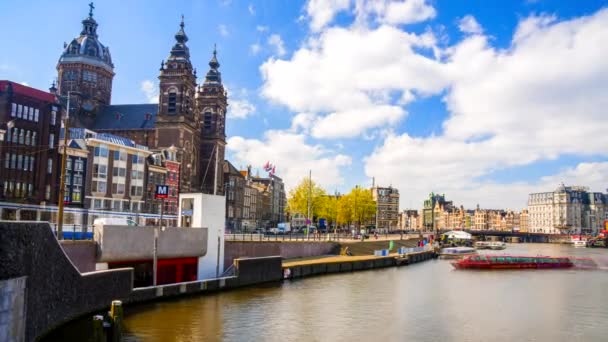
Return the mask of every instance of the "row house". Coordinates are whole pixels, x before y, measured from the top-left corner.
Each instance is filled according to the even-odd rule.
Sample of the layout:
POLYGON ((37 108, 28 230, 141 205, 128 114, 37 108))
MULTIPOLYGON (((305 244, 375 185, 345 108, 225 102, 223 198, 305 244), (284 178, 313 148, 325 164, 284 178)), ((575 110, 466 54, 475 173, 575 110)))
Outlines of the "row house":
POLYGON ((67 153, 65 178, 66 190, 64 200, 66 208, 81 208, 85 210, 67 210, 64 223, 90 226, 97 217, 123 217, 139 225, 158 225, 161 212, 166 215, 163 225, 176 226, 177 202, 177 187, 170 187, 169 198, 164 200, 155 199, 156 185, 166 185, 179 171, 169 172, 164 151, 152 152, 148 147, 136 144, 132 140, 107 133, 99 133, 81 128, 72 128, 70 132, 66 153, 67 153))
POLYGON ((381 231, 387 231, 398 228, 399 223, 399 193, 396 188, 388 187, 380 187, 374 186, 372 189, 372 197, 376 204, 376 222, 377 228, 381 231))
POLYGON ((6 220, 43 220, 49 215, 42 215, 38 208, 57 202, 58 186, 58 173, 56 166, 58 158, 58 139, 61 128, 62 107, 58 99, 54 94, 7 80, 0 80, 0 218, 6 220))
POLYGON ((419 230, 421 227, 421 215, 419 215, 418 211, 414 210, 403 210, 399 215, 399 222, 398 224, 399 230, 419 230))

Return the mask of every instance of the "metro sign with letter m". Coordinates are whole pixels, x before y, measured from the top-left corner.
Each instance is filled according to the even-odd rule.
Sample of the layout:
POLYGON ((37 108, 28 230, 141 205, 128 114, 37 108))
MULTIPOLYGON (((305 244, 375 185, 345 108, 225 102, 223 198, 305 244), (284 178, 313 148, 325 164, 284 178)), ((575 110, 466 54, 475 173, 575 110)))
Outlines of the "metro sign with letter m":
POLYGON ((156 185, 156 189, 155 198, 158 199, 163 199, 168 198, 169 188, 169 186, 167 185, 156 185))

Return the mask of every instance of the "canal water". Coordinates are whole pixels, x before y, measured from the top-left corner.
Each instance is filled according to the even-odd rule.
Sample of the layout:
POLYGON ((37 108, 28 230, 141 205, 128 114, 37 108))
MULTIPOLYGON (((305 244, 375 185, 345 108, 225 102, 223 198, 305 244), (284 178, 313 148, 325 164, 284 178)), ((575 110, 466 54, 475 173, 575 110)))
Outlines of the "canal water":
MULTIPOLYGON (((285 282, 279 285, 248 288, 235 291, 138 306, 128 310, 126 319, 127 341, 608 341, 608 270, 540 270, 478 271, 454 270, 447 260, 432 260, 410 266, 323 276, 285 282)), ((504 251, 479 251, 483 254, 572 255, 592 257, 608 266, 608 249, 578 249, 564 245, 534 244, 512 244, 504 251)))

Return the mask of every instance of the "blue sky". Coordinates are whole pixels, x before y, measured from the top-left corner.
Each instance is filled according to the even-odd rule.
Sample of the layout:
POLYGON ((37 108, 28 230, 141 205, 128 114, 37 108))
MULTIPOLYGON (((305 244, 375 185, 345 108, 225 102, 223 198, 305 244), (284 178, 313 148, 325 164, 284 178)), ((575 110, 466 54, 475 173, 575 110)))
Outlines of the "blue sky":
MULTIPOLYGON (((259 168, 267 159, 276 164, 278 173, 291 186, 313 169, 313 177, 329 190, 346 191, 355 184, 370 185, 372 176, 382 185, 395 185, 402 193, 401 207, 417 206, 429 191, 445 193, 450 199, 468 206, 525 208, 528 192, 551 190, 561 182, 587 185, 600 192, 608 186, 603 171, 608 169, 604 138, 599 137, 608 124, 600 109, 606 104, 598 90, 607 90, 607 65, 596 58, 607 50, 600 41, 608 29, 605 1, 458 1, 390 0, 368 1, 252 1, 177 1, 169 5, 163 1, 96 1, 94 14, 100 41, 110 48, 115 67, 112 103, 145 103, 154 98, 160 61, 167 56, 184 13, 192 60, 201 78, 216 43, 224 82, 230 92, 231 115, 227 124, 229 148, 227 157, 238 167, 250 164, 259 168), (153 87, 141 89, 145 81, 153 87)), ((78 35, 90 1, 0 1, 0 20, 5 28, 3 39, 4 53, 0 55, 0 77, 46 89, 56 76, 55 66, 64 44, 78 35)))

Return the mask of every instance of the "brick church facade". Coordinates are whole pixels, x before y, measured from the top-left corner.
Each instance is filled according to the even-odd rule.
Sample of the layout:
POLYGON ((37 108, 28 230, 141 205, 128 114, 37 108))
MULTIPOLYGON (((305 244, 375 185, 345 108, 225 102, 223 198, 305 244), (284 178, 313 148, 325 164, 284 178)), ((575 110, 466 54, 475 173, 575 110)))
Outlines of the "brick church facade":
POLYGON ((172 48, 167 59, 161 62, 159 73, 159 104, 131 104, 111 105, 114 68, 109 48, 100 42, 97 32, 98 25, 91 10, 89 16, 82 21, 82 30, 79 36, 64 46, 64 50, 57 64, 58 78, 57 94, 71 99, 70 126, 84 128, 103 133, 110 133, 130 139, 153 150, 176 149, 177 161, 181 162, 179 191, 223 194, 224 186, 222 166, 224 161, 226 140, 225 130, 227 103, 227 94, 223 86, 216 52, 214 48, 208 71, 201 83, 197 82, 196 70, 191 63, 183 17, 172 48))

